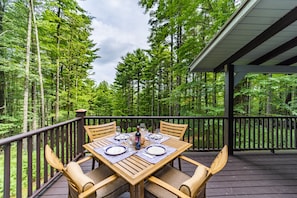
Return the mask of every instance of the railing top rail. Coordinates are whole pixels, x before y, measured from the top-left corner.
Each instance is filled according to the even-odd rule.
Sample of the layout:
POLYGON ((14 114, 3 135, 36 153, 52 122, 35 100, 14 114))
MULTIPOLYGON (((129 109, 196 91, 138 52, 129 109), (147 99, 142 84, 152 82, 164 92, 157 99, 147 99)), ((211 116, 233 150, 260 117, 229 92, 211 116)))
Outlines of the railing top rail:
POLYGON ((279 118, 292 118, 296 119, 297 117, 297 116, 234 116, 234 118, 276 118, 274 119, 279 118))
POLYGON ((108 118, 109 119, 193 119, 197 118, 202 119, 224 118, 228 118, 225 116, 85 116, 85 118, 90 119, 100 118, 104 119, 108 118))
POLYGON ((12 142, 19 141, 25 138, 41 133, 41 132, 53 129, 63 125, 71 123, 79 120, 83 118, 80 117, 79 117, 59 123, 49 126, 34 130, 24 133, 16 135, 2 139, 0 139, 0 146, 11 143, 12 142))
MULTIPOLYGON (((226 119, 229 117, 225 116, 85 116, 85 118, 90 119, 100 118, 104 119, 108 118, 106 119, 216 119, 214 118, 220 119, 224 118, 226 119)), ((259 119, 266 118, 292 118, 297 119, 297 116, 234 116, 234 118, 261 118, 259 119)))

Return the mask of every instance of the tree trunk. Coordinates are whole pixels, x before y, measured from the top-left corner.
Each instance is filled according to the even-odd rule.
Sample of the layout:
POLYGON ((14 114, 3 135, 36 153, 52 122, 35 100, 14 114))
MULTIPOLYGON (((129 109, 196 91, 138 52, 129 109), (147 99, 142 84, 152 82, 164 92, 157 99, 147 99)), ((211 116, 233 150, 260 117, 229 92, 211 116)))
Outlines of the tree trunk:
POLYGON ((139 106, 140 102, 140 71, 137 71, 137 114, 139 117, 140 113, 140 104, 139 106))
MULTIPOLYGON (((58 23, 57 28, 57 50, 56 67, 56 92, 55 109, 55 121, 57 122, 59 119, 59 86, 60 80, 59 82, 60 76, 60 23, 58 23)), ((60 17, 61 11, 61 10, 62 9, 58 8, 57 16, 60 17)))
POLYGON ((212 98, 212 106, 215 107, 217 106, 217 83, 216 85, 217 79, 217 73, 212 74, 214 75, 213 79, 213 83, 211 84, 215 87, 213 87, 212 98))
MULTIPOLYGON (((169 88, 169 92, 168 97, 172 97, 171 96, 171 95, 173 88, 173 74, 172 70, 174 63, 173 53, 174 49, 174 36, 171 32, 170 39, 170 59, 171 59, 170 63, 169 76, 170 74, 169 88)), ((169 107, 169 115, 172 116, 174 112, 172 99, 170 98, 169 107)))
POLYGON ((36 93, 36 83, 34 82, 32 82, 31 94, 32 106, 32 128, 33 130, 37 129, 37 103, 36 98, 37 100, 36 93))
POLYGON ((41 63, 40 48, 39 41, 38 30, 35 16, 34 9, 34 5, 33 0, 30 0, 30 7, 32 15, 34 25, 36 41, 37 55, 38 72, 39 76, 40 89, 41 105, 41 127, 44 127, 45 125, 45 109, 44 94, 43 81, 42 70, 41 63))
POLYGON ((31 40, 32 22, 32 16, 31 9, 29 9, 28 22, 27 37, 26 56, 25 74, 24 93, 23 113, 23 133, 27 132, 28 128, 28 106, 29 88, 29 79, 30 61, 30 54, 31 48, 30 50, 31 44, 31 40))
POLYGON ((0 115, 4 112, 5 106, 5 75, 3 71, 0 71, 0 115))
POLYGON ((159 76, 157 80, 158 81, 157 84, 158 85, 157 88, 158 86, 157 91, 157 101, 158 103, 157 106, 158 104, 157 109, 157 114, 155 115, 160 116, 161 114, 161 85, 163 76, 162 74, 162 70, 160 66, 159 69, 159 76))
MULTIPOLYGON (((272 107, 271 106, 272 96, 272 92, 270 87, 268 87, 267 98, 266 111, 266 115, 271 116, 272 110, 271 112, 272 107)), ((273 77, 272 76, 272 74, 268 74, 269 78, 273 77)))
MULTIPOLYGON (((4 112, 5 104, 5 75, 4 71, 0 71, 0 115, 4 112)), ((0 36, 2 36, 4 34, 3 29, 3 18, 5 7, 4 2, 1 2, 0 0, 0 36)), ((0 54, 1 58, 3 56, 3 52, 0 47, 0 54)), ((0 67, 2 67, 1 64, 0 67)), ((0 46, 1 48, 1 43, 0 46)))
MULTIPOLYGON (((208 100, 208 94, 207 87, 205 87, 204 90, 204 97, 205 107, 207 107, 207 109, 208 109, 209 105, 208 100)), ((207 85, 208 80, 207 73, 206 72, 202 73, 204 74, 204 78, 203 76, 204 81, 204 85, 207 85)), ((206 113, 208 113, 208 111, 210 110, 206 110, 206 113)))

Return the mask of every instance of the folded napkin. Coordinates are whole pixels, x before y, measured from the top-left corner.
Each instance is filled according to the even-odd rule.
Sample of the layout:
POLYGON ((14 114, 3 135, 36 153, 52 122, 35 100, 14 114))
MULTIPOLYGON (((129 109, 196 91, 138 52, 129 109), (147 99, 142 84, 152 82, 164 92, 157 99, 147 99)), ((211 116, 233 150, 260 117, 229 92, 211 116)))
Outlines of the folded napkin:
POLYGON ((165 154, 156 156, 156 155, 147 154, 145 148, 138 151, 135 155, 136 155, 144 159, 149 162, 154 164, 158 162, 174 152, 176 150, 175 148, 164 145, 161 145, 166 148, 166 152, 165 154))
POLYGON ((126 158, 127 158, 135 153, 137 151, 129 151, 129 149, 127 149, 127 151, 125 153, 117 155, 109 155, 105 153, 105 149, 111 146, 109 144, 109 146, 97 148, 94 148, 94 152, 95 151, 104 157, 109 161, 112 163, 116 163, 126 158))

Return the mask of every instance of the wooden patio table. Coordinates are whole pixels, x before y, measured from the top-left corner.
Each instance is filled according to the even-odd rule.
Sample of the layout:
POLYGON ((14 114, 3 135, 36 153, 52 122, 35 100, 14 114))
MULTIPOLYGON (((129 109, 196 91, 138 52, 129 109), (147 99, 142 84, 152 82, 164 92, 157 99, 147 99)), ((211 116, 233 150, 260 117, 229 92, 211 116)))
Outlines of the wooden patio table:
MULTIPOLYGON (((165 165, 173 160, 182 153, 192 146, 192 144, 179 140, 173 137, 172 137, 161 143, 164 145, 176 149, 170 154, 161 160, 155 163, 152 163, 142 158, 136 154, 134 154, 122 160, 115 163, 111 163, 105 156, 98 153, 94 149, 107 146, 112 144, 114 144, 107 139, 113 136, 109 136, 102 138, 98 139, 95 141, 82 146, 87 150, 94 156, 111 169, 118 175, 127 181, 130 185, 130 198, 140 198, 144 197, 144 185, 145 179, 161 168, 165 165)), ((141 147, 144 148, 150 144, 150 141, 145 141, 144 145, 141 147)))

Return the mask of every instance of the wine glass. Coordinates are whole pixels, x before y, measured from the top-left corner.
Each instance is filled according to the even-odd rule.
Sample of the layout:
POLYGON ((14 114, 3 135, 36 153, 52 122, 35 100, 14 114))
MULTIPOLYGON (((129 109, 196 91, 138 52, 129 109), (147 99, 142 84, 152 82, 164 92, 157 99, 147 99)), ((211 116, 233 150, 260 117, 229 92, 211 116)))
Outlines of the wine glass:
POLYGON ((160 133, 160 129, 158 127, 155 131, 156 134, 159 134, 160 133))
POLYGON ((129 137, 126 142, 127 142, 128 148, 129 153, 130 152, 133 151, 133 142, 131 138, 132 137, 129 137))
POLYGON ((149 137, 150 143, 151 144, 158 144, 159 143, 158 138, 156 135, 157 134, 152 133, 152 135, 151 133, 149 137))
POLYGON ((140 123, 140 131, 144 136, 145 138, 147 134, 146 135, 147 131, 145 123, 140 123))
POLYGON ((145 123, 140 123, 139 127, 140 125, 140 129, 141 131, 145 130, 146 126, 145 123))
POLYGON ((120 126, 116 126, 116 136, 120 135, 121 133, 121 127, 120 126))
POLYGON ((121 127, 120 126, 116 126, 115 137, 114 139, 118 141, 120 144, 121 142, 121 136, 120 138, 121 132, 121 127))
POLYGON ((154 134, 155 140, 154 140, 156 144, 159 144, 162 138, 162 135, 160 133, 160 129, 158 128, 156 128, 154 134))

